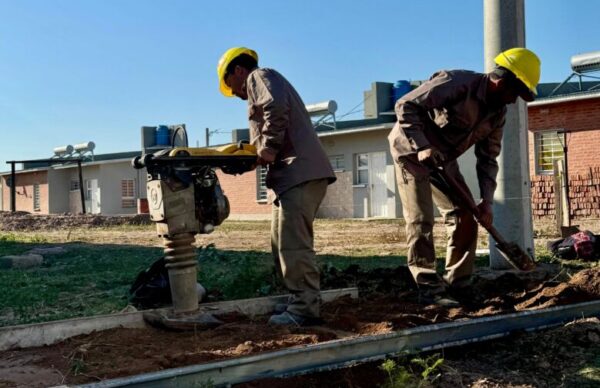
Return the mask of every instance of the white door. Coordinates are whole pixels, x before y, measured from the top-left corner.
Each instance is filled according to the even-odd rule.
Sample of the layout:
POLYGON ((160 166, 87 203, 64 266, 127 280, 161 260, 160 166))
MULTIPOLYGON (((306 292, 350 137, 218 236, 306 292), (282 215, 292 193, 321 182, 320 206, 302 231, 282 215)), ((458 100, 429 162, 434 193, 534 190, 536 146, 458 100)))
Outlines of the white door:
POLYGON ((98 185, 98 179, 91 179, 86 181, 86 212, 93 214, 101 214, 100 199, 100 188, 98 185))
POLYGON ((370 195, 371 217, 388 217, 388 192, 387 177, 386 154, 385 152, 369 153, 370 179, 370 195))

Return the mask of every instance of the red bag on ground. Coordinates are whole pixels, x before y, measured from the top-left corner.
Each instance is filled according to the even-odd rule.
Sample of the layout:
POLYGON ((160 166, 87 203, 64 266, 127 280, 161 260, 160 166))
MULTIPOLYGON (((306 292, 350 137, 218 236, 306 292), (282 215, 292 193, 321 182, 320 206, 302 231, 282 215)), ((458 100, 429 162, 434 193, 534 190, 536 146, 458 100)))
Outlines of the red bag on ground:
POLYGON ((583 259, 590 259, 594 258, 595 254, 594 249, 596 236, 588 231, 581 231, 569 236, 574 239, 573 245, 578 258, 583 259))

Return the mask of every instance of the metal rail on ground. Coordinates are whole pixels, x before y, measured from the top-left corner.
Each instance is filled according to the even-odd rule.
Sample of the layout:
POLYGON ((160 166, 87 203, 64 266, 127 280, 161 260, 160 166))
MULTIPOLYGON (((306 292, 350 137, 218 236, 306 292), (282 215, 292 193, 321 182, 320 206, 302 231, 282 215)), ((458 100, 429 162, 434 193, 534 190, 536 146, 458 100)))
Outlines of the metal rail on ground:
POLYGON ((518 331, 532 331, 559 325, 583 317, 600 316, 600 300, 576 304, 455 322, 423 326, 383 335, 366 336, 325 342, 244 357, 115 379, 79 386, 90 388, 127 387, 184 387, 208 385, 218 387, 260 379, 274 377, 285 377, 345 367, 401 354, 407 354, 499 338, 518 331))

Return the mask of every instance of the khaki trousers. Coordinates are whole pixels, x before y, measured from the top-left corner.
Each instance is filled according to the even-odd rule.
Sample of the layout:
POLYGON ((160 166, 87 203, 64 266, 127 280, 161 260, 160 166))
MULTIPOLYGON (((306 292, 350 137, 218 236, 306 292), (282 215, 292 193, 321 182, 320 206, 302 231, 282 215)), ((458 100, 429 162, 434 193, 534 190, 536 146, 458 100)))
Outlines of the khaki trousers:
MULTIPOLYGON (((408 264, 410 271, 418 286, 435 292, 442 291, 448 285, 457 285, 461 282, 467 280, 473 272, 478 227, 474 218, 469 212, 459 209, 449 198, 430 183, 428 168, 417 162, 416 157, 410 156, 400 158, 400 163, 396 165, 396 175, 405 218, 408 250, 408 264), (435 254, 433 234, 434 217, 433 206, 434 201, 444 219, 448 236, 447 245, 445 273, 442 280, 435 270, 435 254)), ((456 181, 468 188, 458 168, 458 163, 454 161, 444 168, 448 174, 454 177, 456 181)))
POLYGON ((319 269, 315 262, 313 224, 316 213, 326 193, 328 183, 328 179, 319 179, 306 182, 292 188, 279 195, 273 204, 272 211, 271 237, 272 251, 275 262, 275 267, 292 296, 287 310, 292 313, 308 317, 320 317, 320 276, 319 269))

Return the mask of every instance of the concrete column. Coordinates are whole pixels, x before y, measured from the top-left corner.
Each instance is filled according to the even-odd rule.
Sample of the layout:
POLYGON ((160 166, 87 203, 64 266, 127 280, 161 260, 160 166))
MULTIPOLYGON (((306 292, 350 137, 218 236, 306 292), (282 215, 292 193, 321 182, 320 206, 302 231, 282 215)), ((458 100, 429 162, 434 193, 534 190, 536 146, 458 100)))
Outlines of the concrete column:
MULTIPOLYGON (((498 158, 499 170, 497 181, 498 185, 494 199, 494 225, 507 240, 517 243, 526 251, 533 253, 533 240, 531 208, 527 128, 528 128, 526 103, 520 99, 516 104, 509 105, 504 130, 501 153, 498 158)), ((525 47, 524 0, 484 0, 484 50, 485 70, 489 72, 495 67, 494 59, 497 54, 512 47, 525 47)), ((507 269, 511 267, 501 255, 494 249, 490 249, 490 268, 495 269, 507 269)), ((490 246, 494 246, 494 241, 490 237, 490 246)))

